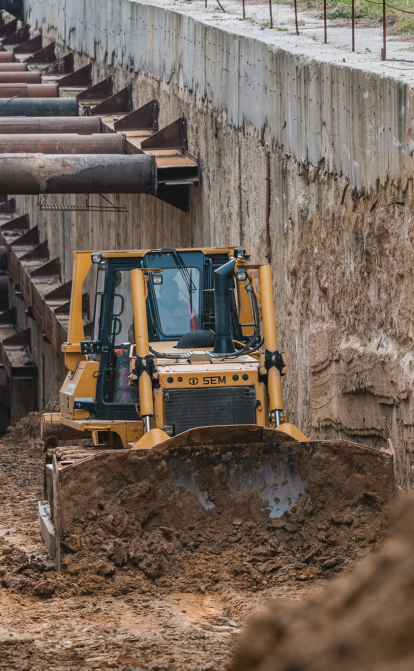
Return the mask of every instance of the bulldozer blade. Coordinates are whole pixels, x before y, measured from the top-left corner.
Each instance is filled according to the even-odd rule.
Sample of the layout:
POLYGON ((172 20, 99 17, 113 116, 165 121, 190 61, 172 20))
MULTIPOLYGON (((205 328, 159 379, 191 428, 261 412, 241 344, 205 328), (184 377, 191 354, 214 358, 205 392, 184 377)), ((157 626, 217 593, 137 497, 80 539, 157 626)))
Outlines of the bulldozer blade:
POLYGON ((392 453, 344 441, 317 441, 299 442, 286 434, 262 427, 245 425, 197 428, 178 435, 150 450, 117 450, 102 452, 68 465, 58 464, 56 458, 53 468, 53 514, 57 569, 68 570, 83 559, 88 560, 106 544, 115 540, 130 541, 157 527, 180 529, 191 523, 209 524, 209 518, 222 514, 245 521, 273 520, 291 514, 304 498, 316 500, 319 506, 338 506, 338 501, 350 510, 362 500, 378 507, 386 506, 394 497, 395 489, 392 453))

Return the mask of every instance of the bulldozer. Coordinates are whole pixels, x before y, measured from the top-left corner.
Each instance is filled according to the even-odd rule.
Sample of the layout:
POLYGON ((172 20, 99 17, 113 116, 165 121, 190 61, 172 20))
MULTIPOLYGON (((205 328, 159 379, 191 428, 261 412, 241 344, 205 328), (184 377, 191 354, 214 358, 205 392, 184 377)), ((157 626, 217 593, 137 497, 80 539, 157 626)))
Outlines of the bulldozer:
POLYGON ((104 509, 107 501, 114 500, 130 522, 118 521, 116 534, 135 534, 137 518, 141 529, 163 523, 178 524, 183 507, 205 516, 206 525, 214 510, 231 507, 238 516, 258 514, 271 520, 290 513, 315 485, 314 476, 321 471, 321 457, 328 466, 324 486, 329 487, 331 474, 341 475, 341 491, 329 494, 350 504, 369 491, 386 505, 394 495, 393 454, 389 443, 382 450, 344 441, 313 441, 288 421, 282 398, 282 378, 287 371, 286 358, 278 346, 271 268, 268 264, 253 263, 243 247, 186 249, 167 248, 132 251, 76 251, 67 342, 61 345, 68 373, 60 391, 60 411, 42 415, 42 431, 45 453, 45 498, 38 504, 41 533, 47 550, 59 570, 65 570, 68 558, 87 544, 82 535, 86 519, 104 509), (86 282, 95 286, 94 311, 88 339, 82 313, 82 296, 86 282))

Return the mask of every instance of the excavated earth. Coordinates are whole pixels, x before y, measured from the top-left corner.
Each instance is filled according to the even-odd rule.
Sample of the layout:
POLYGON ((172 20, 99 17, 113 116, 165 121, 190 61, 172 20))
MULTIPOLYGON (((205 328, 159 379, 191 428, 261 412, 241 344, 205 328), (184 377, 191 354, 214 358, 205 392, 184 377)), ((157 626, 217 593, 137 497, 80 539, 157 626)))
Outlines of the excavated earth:
MULTIPOLYGON (((141 477, 111 492, 115 462, 112 454, 98 461, 102 488, 97 488, 84 467, 80 469, 77 485, 69 478, 61 493, 73 493, 75 504, 62 506, 62 573, 57 574, 40 541, 37 518, 37 500, 43 497, 43 456, 39 433, 39 417, 34 413, 3 438, 0 447, 0 669, 122 669, 126 671, 176 669, 211 671, 229 668, 237 637, 248 615, 271 597, 293 602, 322 587, 328 577, 350 567, 356 559, 378 548, 387 532, 393 490, 391 461, 385 456, 374 462, 372 452, 350 448, 346 457, 340 443, 309 444, 306 459, 301 461, 302 477, 312 471, 306 493, 300 496, 290 513, 271 519, 256 491, 245 497, 223 494, 224 463, 203 470, 202 486, 216 505, 205 510, 194 494, 173 490, 166 465, 182 451, 160 448, 143 457, 131 457, 130 465, 141 477)), ((271 459, 265 448, 253 449, 254 440, 245 452, 258 473, 265 458, 271 459)), ((287 439, 278 445, 283 454, 295 455, 298 445, 287 439)), ((223 449, 210 447, 207 452, 212 461, 223 460, 223 449)))
POLYGON ((350 572, 332 581, 326 589, 298 606, 276 600, 257 616, 243 635, 231 667, 232 671, 326 671, 410 671, 414 668, 414 499, 411 495, 403 504, 391 537, 377 555, 365 558, 350 572))

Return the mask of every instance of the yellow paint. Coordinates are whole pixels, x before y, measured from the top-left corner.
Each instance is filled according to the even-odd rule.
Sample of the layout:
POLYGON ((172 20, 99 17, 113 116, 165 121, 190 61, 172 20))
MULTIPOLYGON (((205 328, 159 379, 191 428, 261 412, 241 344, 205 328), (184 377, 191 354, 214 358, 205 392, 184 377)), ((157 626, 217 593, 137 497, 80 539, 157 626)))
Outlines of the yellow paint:
POLYGON ((60 414, 69 419, 84 419, 90 416, 89 410, 74 410, 74 398, 91 398, 94 402, 96 399, 96 379, 92 376, 99 371, 99 362, 95 361, 80 361, 74 373, 68 374, 60 391, 60 414))
MULTIPOLYGON (((271 352, 277 351, 277 337, 275 313, 270 265, 264 265, 259 267, 259 276, 262 311, 262 316, 265 348, 271 352)), ((268 381, 269 411, 282 410, 283 406, 280 372, 277 368, 273 367, 268 372, 268 381)))
POLYGON ((275 429, 292 437, 296 440, 301 442, 311 440, 307 436, 300 431, 297 427, 290 423, 283 423, 275 429))
POLYGON ((80 342, 85 339, 84 332, 84 327, 82 317, 82 294, 83 284, 92 265, 91 254, 87 252, 75 252, 75 257, 71 297, 70 310, 70 314, 68 334, 68 343, 77 346, 77 349, 70 351, 65 351, 65 365, 67 369, 74 371, 78 362, 82 360, 86 360, 86 356, 80 354, 80 342))
POLYGON ((86 433, 91 433, 96 431, 109 432, 116 432, 120 437, 124 447, 128 447, 129 444, 134 443, 143 435, 143 422, 137 417, 137 421, 132 421, 106 420, 98 420, 80 419, 74 420, 60 415, 60 419, 61 423, 73 429, 86 433))
MULTIPOLYGON (((149 355, 149 348, 147 318, 146 307, 146 290, 144 276, 144 271, 140 269, 135 269, 131 271, 131 284, 133 307, 136 350, 138 357, 144 357, 149 355)), ((154 409, 151 378, 147 372, 143 372, 138 381, 140 405, 140 412, 143 417, 154 415, 154 409)))
POLYGON ((213 363, 204 371, 200 371, 201 365, 200 363, 195 370, 195 366, 188 365, 186 368, 187 372, 180 370, 172 372, 162 372, 161 366, 159 369, 159 377, 158 381, 163 389, 179 389, 186 388, 190 389, 244 386, 256 385, 258 378, 258 371, 250 367, 245 369, 242 368, 242 363, 240 369, 222 370, 215 368, 213 363), (242 379, 243 374, 249 375, 247 380, 242 379), (237 380, 232 379, 234 375, 238 376, 237 380), (173 382, 167 382, 170 378, 173 382))
POLYGON ((143 437, 134 445, 132 449, 150 449, 163 442, 170 439, 170 436, 160 429, 154 428, 149 431, 145 433, 143 437))
POLYGON ((165 424, 165 419, 164 402, 163 391, 160 387, 154 390, 154 402, 155 420, 155 424, 157 428, 161 429, 165 424))
POLYGON ((256 400, 260 401, 260 405, 256 409, 256 423, 258 426, 262 426, 266 427, 269 426, 268 411, 268 402, 266 386, 263 382, 257 382, 255 386, 255 392, 256 400))

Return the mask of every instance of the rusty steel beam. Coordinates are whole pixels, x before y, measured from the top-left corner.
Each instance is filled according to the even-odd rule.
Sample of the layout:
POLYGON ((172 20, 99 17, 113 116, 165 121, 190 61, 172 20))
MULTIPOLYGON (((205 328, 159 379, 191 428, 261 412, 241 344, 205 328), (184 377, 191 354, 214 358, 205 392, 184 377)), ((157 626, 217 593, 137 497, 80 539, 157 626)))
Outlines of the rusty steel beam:
POLYGON ((15 62, 15 57, 13 53, 4 51, 5 52, 0 51, 0 63, 10 63, 15 62))
POLYGON ((92 64, 88 64, 80 69, 65 75, 58 80, 58 83, 61 88, 80 87, 84 86, 89 87, 92 85, 92 64))
POLYGON ((12 193, 17 195, 60 194, 94 194, 137 193, 156 194, 156 170, 155 159, 151 156, 143 154, 131 156, 125 155, 42 155, 19 154, 0 157, 0 193, 12 193))
POLYGON ((92 86, 86 90, 78 94, 77 99, 78 103, 82 102, 100 102, 107 99, 111 97, 113 92, 113 87, 112 78, 109 77, 104 80, 92 86))
POLYGON ((64 133, 68 134, 73 133, 86 135, 100 133, 102 129, 101 118, 92 116, 81 117, 0 117, 0 134, 23 134, 27 135, 42 134, 57 134, 64 133))
POLYGON ((13 19, 13 20, 7 23, 3 23, 3 24, 0 28, 0 38, 4 38, 8 35, 13 34, 17 29, 18 22, 17 19, 13 19))
POLYGON ((0 71, 0 84, 41 84, 41 72, 19 71, 14 71, 0 71))
POLYGON ((53 63, 57 60, 55 50, 55 44, 54 42, 41 49, 25 60, 29 65, 34 64, 44 64, 53 63))
POLYGON ((157 101, 154 99, 138 109, 131 112, 114 123, 114 130, 118 132, 142 130, 148 130, 150 134, 158 131, 158 126, 159 106, 157 101))
POLYGON ((74 117, 78 115, 78 105, 75 98, 10 98, 0 101, 0 117, 65 117, 70 116, 74 117))
POLYGON ((7 34, 2 41, 2 45, 17 45, 26 42, 30 37, 30 24, 26 24, 11 34, 7 34))
POLYGON ((13 53, 18 54, 23 54, 25 55, 35 53, 42 48, 42 33, 20 44, 13 48, 13 53))
POLYGON ((59 96, 59 88, 57 84, 26 84, 24 83, 20 84, 4 83, 0 85, 0 98, 54 98, 59 96))
POLYGON ((121 154, 125 153, 125 141, 122 135, 117 133, 81 135, 64 133, 60 134, 48 133, 50 134, 14 134, 8 135, 4 134, 0 134, 0 154, 34 153, 53 154, 121 154))
POLYGON ((131 87, 129 86, 114 94, 91 109, 90 112, 93 115, 97 115, 126 113, 130 113, 132 109, 131 87))
POLYGON ((24 72, 28 70, 28 67, 26 63, 20 63, 14 62, 4 63, 0 61, 0 73, 7 72, 13 73, 14 72, 24 72))

